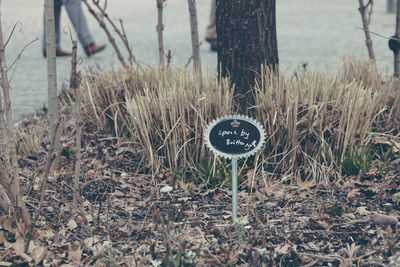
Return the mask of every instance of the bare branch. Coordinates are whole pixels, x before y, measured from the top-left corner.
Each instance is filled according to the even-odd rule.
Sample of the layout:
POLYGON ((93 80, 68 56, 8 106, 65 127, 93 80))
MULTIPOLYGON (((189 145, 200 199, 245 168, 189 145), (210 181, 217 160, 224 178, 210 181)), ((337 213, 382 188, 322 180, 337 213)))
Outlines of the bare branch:
POLYGON ((79 185, 80 172, 81 160, 81 141, 83 122, 81 118, 81 100, 79 87, 81 82, 81 73, 77 71, 77 42, 75 39, 73 42, 72 57, 71 66, 70 85, 70 89, 73 89, 75 94, 75 106, 76 128, 76 149, 75 154, 76 152, 75 171, 74 178, 73 195, 73 199, 72 210, 73 214, 77 214, 79 200, 80 196, 79 185))
POLYGON ((11 64, 9 68, 8 66, 7 72, 15 65, 17 61, 21 59, 22 54, 27 47, 33 43, 39 40, 37 39, 39 38, 36 38, 25 45, 20 52, 16 57, 12 63, 11 64))
MULTIPOLYGON (((87 6, 88 10, 93 16, 97 21, 102 29, 103 29, 107 36, 109 41, 113 47, 116 53, 119 60, 123 66, 124 67, 128 66, 127 65, 123 56, 116 43, 114 38, 112 36, 105 23, 88 3, 87 0, 82 0, 83 3, 87 6)), ((98 1, 93 0, 93 3, 98 4, 98 1)))
POLYGON ((21 32, 22 27, 22 23, 20 22, 16 22, 18 23, 15 23, 11 32, 4 45, 4 49, 6 47, 12 36, 18 24, 19 26, 20 24, 21 29, 20 30, 21 32))
POLYGON ((372 10, 373 0, 369 0, 367 4, 364 4, 364 0, 359 0, 359 9, 361 16, 364 30, 365 29, 366 29, 365 34, 367 50, 368 50, 369 58, 374 61, 375 61, 375 57, 371 38, 369 32, 369 25, 372 12, 372 10), (370 10, 368 14, 369 14, 368 17, 366 12, 369 6, 370 6, 370 10))
POLYGON ((137 66, 138 64, 135 57, 134 57, 132 52, 126 35, 124 30, 122 21, 121 19, 119 20, 121 25, 122 30, 122 34, 121 32, 115 24, 110 18, 108 14, 105 12, 107 4, 107 1, 105 1, 104 7, 101 7, 98 2, 100 1, 93 1, 103 17, 108 21, 114 30, 120 38, 122 41, 129 54, 129 59, 132 66, 134 62, 137 66))

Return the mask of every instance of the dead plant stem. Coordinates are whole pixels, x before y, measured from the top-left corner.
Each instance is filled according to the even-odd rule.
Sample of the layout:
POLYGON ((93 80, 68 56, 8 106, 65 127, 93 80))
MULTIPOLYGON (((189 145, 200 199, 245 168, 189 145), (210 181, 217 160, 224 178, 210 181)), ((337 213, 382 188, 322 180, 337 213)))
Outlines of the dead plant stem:
POLYGON ((27 238, 25 246, 25 253, 27 253, 29 249, 29 245, 32 238, 32 234, 35 227, 37 221, 41 212, 45 196, 45 194, 47 186, 47 182, 53 160, 54 159, 53 154, 55 150, 55 143, 60 141, 56 140, 60 135, 58 133, 60 124, 60 120, 59 120, 55 123, 54 130, 54 134, 53 134, 51 143, 50 148, 48 152, 46 164, 45 169, 45 171, 43 175, 41 185, 39 190, 40 196, 40 198, 38 206, 34 216, 33 221, 30 225, 30 229, 27 238))
POLYGON ((75 101, 76 131, 76 149, 75 154, 76 152, 75 171, 74 175, 73 198, 72 213, 75 214, 77 213, 79 200, 80 196, 79 185, 80 172, 81 156, 81 141, 83 122, 81 116, 81 98, 80 93, 81 73, 77 71, 77 41, 74 39, 73 44, 72 57, 71 66, 70 89, 74 90, 75 96, 75 101))
POLYGON ((2 144, 4 153, 3 154, 5 158, 5 172, 7 176, 5 181, 0 181, 5 191, 8 192, 8 197, 12 204, 17 207, 16 214, 21 213, 23 221, 28 225, 30 224, 30 216, 28 211, 20 194, 19 173, 17 158, 15 131, 14 126, 12 122, 11 105, 9 90, 10 87, 7 75, 7 68, 5 54, 5 48, 3 38, 1 19, 0 15, 0 60, 1 82, 4 100, 4 107, 0 97, 0 108, 1 112, 0 117, 0 125, 2 144), (4 120, 4 114, 5 115, 6 123, 4 120))

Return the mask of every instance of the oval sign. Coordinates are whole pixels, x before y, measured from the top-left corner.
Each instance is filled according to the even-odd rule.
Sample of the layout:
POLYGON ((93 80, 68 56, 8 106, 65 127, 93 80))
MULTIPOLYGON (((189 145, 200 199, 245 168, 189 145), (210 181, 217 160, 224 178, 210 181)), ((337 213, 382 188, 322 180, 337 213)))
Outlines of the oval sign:
POLYGON ((255 121, 245 116, 233 115, 219 118, 213 121, 206 129, 205 134, 206 143, 211 150, 218 155, 227 158, 240 158, 247 157, 257 152, 263 145, 265 141, 265 133, 263 127, 255 121))

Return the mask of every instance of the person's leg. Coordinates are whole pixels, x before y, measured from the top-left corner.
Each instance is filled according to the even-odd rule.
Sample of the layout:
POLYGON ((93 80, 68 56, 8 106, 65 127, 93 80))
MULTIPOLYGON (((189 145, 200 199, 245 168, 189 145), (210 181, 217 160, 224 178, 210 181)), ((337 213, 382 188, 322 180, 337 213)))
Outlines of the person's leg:
POLYGON ((63 0, 63 3, 67 11, 69 17, 78 36, 78 38, 81 44, 84 48, 94 43, 94 41, 88 27, 86 19, 82 9, 81 2, 81 0, 63 0))
POLYGON ((206 29, 206 38, 204 39, 210 43, 211 47, 210 47, 212 51, 217 51, 217 41, 216 22, 216 0, 211 0, 210 19, 210 21, 206 29))
POLYGON ((210 16, 210 20, 206 30, 206 39, 216 40, 217 39, 216 26, 216 0, 212 0, 211 3, 210 16))

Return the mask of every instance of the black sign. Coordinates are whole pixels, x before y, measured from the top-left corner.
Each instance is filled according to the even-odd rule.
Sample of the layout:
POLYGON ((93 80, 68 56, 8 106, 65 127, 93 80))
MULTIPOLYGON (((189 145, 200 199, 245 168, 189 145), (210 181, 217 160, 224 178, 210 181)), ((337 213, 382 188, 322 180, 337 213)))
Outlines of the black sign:
POLYGON ((261 148, 264 143, 265 136, 263 128, 256 122, 248 117, 240 116, 229 116, 227 117, 223 117, 214 121, 207 129, 205 135, 207 143, 212 150, 219 155, 228 158, 233 158, 246 157, 251 155, 261 148))

